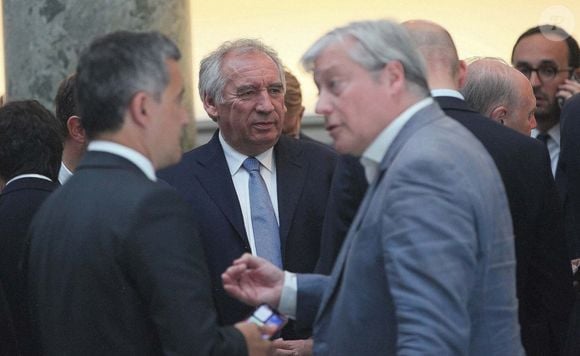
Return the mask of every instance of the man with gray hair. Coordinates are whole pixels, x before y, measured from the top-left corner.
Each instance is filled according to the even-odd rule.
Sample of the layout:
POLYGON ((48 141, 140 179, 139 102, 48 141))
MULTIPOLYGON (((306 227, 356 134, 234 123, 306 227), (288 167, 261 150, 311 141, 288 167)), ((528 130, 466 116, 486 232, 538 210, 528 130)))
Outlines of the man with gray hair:
MULTIPOLYGON (((199 91, 206 111, 219 128, 208 143, 185 154, 181 163, 160 173, 160 177, 176 188, 194 210, 212 279, 214 294, 220 323, 228 325, 248 316, 251 308, 228 296, 222 288, 221 274, 244 252, 257 254, 290 271, 304 273, 312 272, 319 256, 321 228, 336 157, 332 149, 318 143, 295 139, 281 134, 286 110, 284 103, 285 83, 284 68, 275 51, 256 40, 242 39, 225 43, 202 60, 200 68, 199 91)), ((296 330, 290 324, 281 335, 285 338, 306 338, 310 333, 296 330)))
POLYGON ((423 61, 403 27, 393 22, 383 20, 358 22, 331 31, 316 42, 303 57, 304 66, 312 71, 320 93, 316 112, 325 116, 327 128, 338 151, 360 156, 370 185, 347 236, 331 276, 296 274, 282 271, 263 259, 246 254, 237 260, 223 275, 224 286, 229 293, 249 303, 266 302, 295 317, 298 322, 314 324, 314 354, 319 355, 403 355, 430 354, 453 355, 522 355, 517 314, 513 234, 508 206, 501 180, 493 161, 480 143, 460 124, 444 115, 429 94, 423 61))
POLYGON ((511 128, 527 136, 531 135, 531 130, 536 127, 535 113, 536 107, 536 100, 530 82, 523 74, 500 59, 492 58, 480 58, 472 61, 468 64, 466 79, 464 85, 460 90, 469 106, 484 115, 501 124, 511 128))
POLYGON ((191 211, 171 188, 156 182, 156 170, 178 162, 182 155, 180 137, 189 117, 182 102, 184 86, 178 63, 180 52, 173 42, 159 33, 116 32, 94 40, 81 55, 77 69, 76 91, 82 123, 90 142, 88 150, 75 173, 66 184, 46 201, 32 224, 29 266, 29 283, 33 318, 40 336, 42 353, 50 355, 265 355, 269 346, 255 325, 244 323, 231 327, 218 327, 207 268, 191 211))

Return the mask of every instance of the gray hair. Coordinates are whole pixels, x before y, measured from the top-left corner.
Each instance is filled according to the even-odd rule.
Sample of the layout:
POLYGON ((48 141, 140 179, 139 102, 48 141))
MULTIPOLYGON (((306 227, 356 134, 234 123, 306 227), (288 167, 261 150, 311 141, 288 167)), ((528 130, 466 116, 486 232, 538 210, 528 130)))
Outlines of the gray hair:
POLYGON ((499 58, 484 57, 486 58, 471 58, 467 60, 468 66, 467 74, 465 84, 460 90, 468 104, 475 110, 489 117, 493 109, 500 105, 507 105, 511 106, 517 102, 518 98, 513 86, 512 73, 513 68, 503 60, 499 58))
POLYGON ((263 53, 272 59, 278 68, 279 76, 285 91, 286 87, 283 64, 278 56, 277 52, 257 39, 239 39, 237 40, 224 42, 221 46, 206 56, 200 64, 198 89, 202 102, 206 95, 211 98, 217 103, 222 103, 224 100, 223 92, 227 83, 227 79, 222 70, 223 62, 227 54, 234 52, 239 54, 250 53, 263 53))
POLYGON ((169 82, 169 74, 166 67, 166 59, 180 60, 181 55, 179 49, 170 39, 158 32, 150 32, 142 33, 119 31, 95 39, 81 55, 77 69, 76 95, 82 124, 86 131, 88 137, 92 139, 98 134, 104 132, 114 132, 122 126, 124 114, 131 100, 136 93, 141 91, 151 93, 158 101, 169 82))
POLYGON ((306 51, 301 60, 303 67, 310 72, 314 69, 314 62, 327 47, 335 43, 344 41, 351 38, 356 40, 356 44, 351 47, 348 54, 352 60, 371 72, 377 71, 393 60, 400 62, 404 68, 408 89, 422 96, 429 96, 424 59, 415 47, 406 29, 399 24, 389 20, 353 22, 343 27, 337 28, 329 32, 319 39, 306 51))

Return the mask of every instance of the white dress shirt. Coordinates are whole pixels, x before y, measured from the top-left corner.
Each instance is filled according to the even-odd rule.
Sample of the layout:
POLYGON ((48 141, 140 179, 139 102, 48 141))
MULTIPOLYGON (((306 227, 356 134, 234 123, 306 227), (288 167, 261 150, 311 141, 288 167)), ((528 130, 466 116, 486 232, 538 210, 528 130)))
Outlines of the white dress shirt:
MULTIPOLYGON (((241 166, 248 156, 237 151, 226 142, 220 130, 219 135, 219 140, 224 152, 226 160, 236 192, 242 213, 244 222, 244 226, 252 254, 256 255, 256 249, 251 216, 251 211, 249 191, 249 182, 250 174, 241 166)), ((278 224, 279 226, 279 219, 277 193, 276 168, 272 147, 266 151, 254 157, 260 162, 260 173, 266 185, 272 204, 278 224)))
POLYGON ((63 161, 61 164, 59 171, 58 179, 61 185, 63 185, 73 174, 66 166, 63 161))

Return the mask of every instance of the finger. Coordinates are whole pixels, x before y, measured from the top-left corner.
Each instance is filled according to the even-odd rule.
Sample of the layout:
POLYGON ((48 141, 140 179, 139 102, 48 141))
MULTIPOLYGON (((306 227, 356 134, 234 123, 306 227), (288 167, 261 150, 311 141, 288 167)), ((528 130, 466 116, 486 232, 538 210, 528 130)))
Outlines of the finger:
POLYGON ((273 339, 272 346, 278 349, 288 350, 292 350, 293 348, 291 343, 287 341, 282 339, 283 338, 279 338, 274 340, 273 339))
POLYGON ((561 91, 566 91, 572 94, 580 93, 580 83, 579 83, 575 81, 568 80, 563 84, 559 85, 558 88, 561 91))
POLYGON ((286 356, 290 355, 291 356, 295 356, 299 354, 297 352, 293 350, 275 349, 274 350, 272 354, 274 356, 286 356))
POLYGON ((261 325, 263 326, 259 326, 259 329, 262 334, 271 336, 275 334, 276 333, 278 329, 276 326, 270 325, 261 325))
POLYGON ((226 284, 224 283, 223 287, 227 294, 234 298, 251 305, 249 299, 243 289, 239 288, 237 284, 226 284))
POLYGON ((250 260, 253 256, 252 254, 248 253, 244 253, 244 254, 235 260, 233 261, 233 265, 244 264, 246 264, 248 260, 250 260))
POLYGON ((560 97, 565 99, 566 100, 572 96, 574 94, 571 91, 567 90, 559 90, 556 94, 557 97, 560 97))

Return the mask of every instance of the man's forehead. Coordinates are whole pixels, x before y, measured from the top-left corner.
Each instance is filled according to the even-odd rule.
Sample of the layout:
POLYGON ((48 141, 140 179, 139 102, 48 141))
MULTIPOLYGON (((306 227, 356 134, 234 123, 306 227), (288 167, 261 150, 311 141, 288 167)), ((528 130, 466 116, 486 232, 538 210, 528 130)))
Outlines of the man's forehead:
POLYGON ((541 62, 553 62, 559 64, 565 64, 568 60, 568 48, 564 40, 557 41, 553 39, 549 39, 541 34, 536 34, 524 38, 517 44, 514 50, 514 55, 513 59, 514 63, 518 63, 527 62, 533 64, 541 64, 541 62))
POLYGON ((352 61, 348 54, 349 46, 352 44, 338 43, 334 43, 325 48, 316 59, 314 62, 313 71, 314 77, 319 77, 325 74, 334 72, 344 68, 345 65, 352 61))

